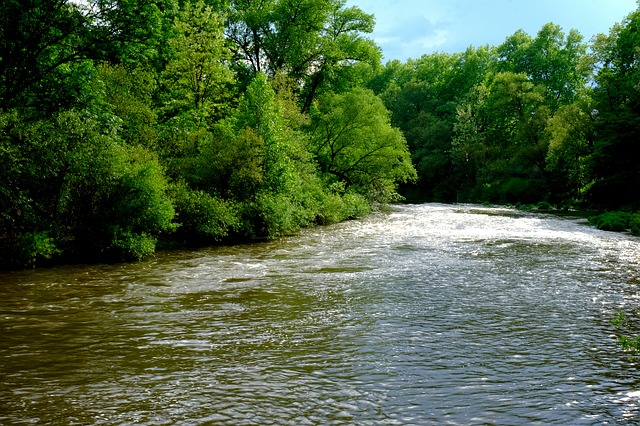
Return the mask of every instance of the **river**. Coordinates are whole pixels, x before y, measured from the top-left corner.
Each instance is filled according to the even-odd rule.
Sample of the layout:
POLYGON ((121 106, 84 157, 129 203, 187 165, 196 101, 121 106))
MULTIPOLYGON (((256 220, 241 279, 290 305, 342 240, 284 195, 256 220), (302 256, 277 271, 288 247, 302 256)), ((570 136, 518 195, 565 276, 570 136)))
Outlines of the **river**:
POLYGON ((640 423, 640 378, 637 365, 617 345, 612 318, 618 310, 637 313, 640 278, 640 241, 637 237, 595 230, 582 219, 478 206, 426 204, 394 206, 390 212, 332 226, 309 229, 299 235, 265 243, 162 253, 147 261, 132 264, 71 266, 0 274, 0 424, 103 425, 305 425, 636 424, 640 423))

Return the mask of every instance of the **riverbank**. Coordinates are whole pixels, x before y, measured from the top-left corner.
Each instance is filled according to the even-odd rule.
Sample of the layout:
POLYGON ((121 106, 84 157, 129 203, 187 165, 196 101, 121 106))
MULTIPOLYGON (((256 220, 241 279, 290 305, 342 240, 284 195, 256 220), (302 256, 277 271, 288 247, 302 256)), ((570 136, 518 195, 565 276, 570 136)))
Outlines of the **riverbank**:
POLYGON ((598 229, 607 231, 618 232, 627 232, 636 236, 640 235, 640 212, 624 211, 580 210, 565 208, 560 209, 546 202, 542 202, 535 205, 529 204, 525 204, 507 205, 507 207, 521 209, 519 210, 549 212, 562 215, 567 214, 576 215, 584 217, 593 225, 598 229))

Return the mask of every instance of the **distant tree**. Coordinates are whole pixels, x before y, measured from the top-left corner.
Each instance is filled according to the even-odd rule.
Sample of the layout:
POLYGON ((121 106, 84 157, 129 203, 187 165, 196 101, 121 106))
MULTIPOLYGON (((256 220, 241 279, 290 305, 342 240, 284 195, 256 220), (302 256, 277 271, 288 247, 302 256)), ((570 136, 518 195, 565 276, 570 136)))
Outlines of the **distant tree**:
POLYGON ((407 64, 389 63, 382 72, 388 82, 384 83, 379 79, 374 84, 384 84, 387 89, 380 94, 386 105, 392 112, 392 123, 402 129, 407 140, 419 178, 417 188, 426 198, 447 201, 456 200, 464 176, 456 171, 452 156, 452 140, 457 107, 475 85, 480 83, 495 60, 495 56, 491 49, 485 47, 477 48, 470 47, 465 53, 455 54, 438 53, 424 56, 416 60, 409 60, 407 64))
POLYGON ((560 108, 548 122, 549 147, 546 160, 546 167, 550 173, 551 185, 555 199, 551 200, 555 203, 575 203, 584 199, 584 192, 591 184, 591 176, 589 164, 589 160, 593 152, 595 133, 595 123, 597 116, 594 108, 590 90, 585 90, 584 94, 573 103, 560 108))
POLYGON ((504 43, 496 48, 501 59, 498 63, 498 71, 507 71, 517 73, 524 73, 531 82, 547 89, 546 96, 548 105, 553 113, 562 105, 568 104, 574 101, 579 91, 586 83, 590 73, 589 62, 585 61, 586 55, 586 45, 581 34, 575 30, 571 30, 567 36, 557 24, 547 23, 540 29, 535 38, 520 30, 508 37, 504 43))
POLYGON ((344 184, 347 188, 363 194, 373 200, 385 202, 394 199, 397 184, 415 179, 416 174, 411 162, 406 142, 399 129, 391 127, 389 114, 381 100, 368 90, 362 89, 355 89, 343 94, 329 94, 323 97, 312 117, 313 142, 311 148, 318 162, 322 172, 332 176, 332 180, 344 184))
MULTIPOLYGON (((548 143, 545 132, 550 113, 545 101, 545 88, 529 81, 526 75, 505 72, 494 75, 488 75, 487 80, 458 109, 458 119, 453 143, 456 167, 465 169, 465 163, 475 169, 476 198, 507 202, 523 201, 530 202, 545 196, 542 192, 548 143)), ((474 177, 467 174, 472 183, 474 177)))

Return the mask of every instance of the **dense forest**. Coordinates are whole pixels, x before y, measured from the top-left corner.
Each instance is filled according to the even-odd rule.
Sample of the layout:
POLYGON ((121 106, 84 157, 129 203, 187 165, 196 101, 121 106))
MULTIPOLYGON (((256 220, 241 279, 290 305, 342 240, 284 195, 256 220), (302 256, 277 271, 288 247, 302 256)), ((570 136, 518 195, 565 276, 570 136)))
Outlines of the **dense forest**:
POLYGON ((640 10, 629 15, 607 33, 586 42, 576 29, 566 33, 555 24, 546 24, 535 37, 518 30, 498 46, 471 47, 458 54, 432 53, 413 60, 381 63, 381 50, 368 36, 374 29, 374 16, 341 0, 28 0, 1 0, 0 27, 0 268, 14 268, 58 262, 137 259, 152 254, 159 247, 180 247, 274 238, 311 225, 333 223, 367 214, 376 206, 402 199, 519 203, 636 211, 640 205, 640 10))

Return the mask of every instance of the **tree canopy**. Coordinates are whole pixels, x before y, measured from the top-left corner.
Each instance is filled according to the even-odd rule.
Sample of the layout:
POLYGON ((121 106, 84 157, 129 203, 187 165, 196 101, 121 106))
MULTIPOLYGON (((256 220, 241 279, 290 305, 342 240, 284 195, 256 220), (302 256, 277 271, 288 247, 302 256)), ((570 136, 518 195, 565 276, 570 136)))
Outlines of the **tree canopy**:
POLYGON ((519 29, 498 46, 470 47, 467 51, 457 54, 433 53, 402 63, 395 61, 389 63, 367 84, 381 97, 392 114, 392 123, 404 131, 419 178, 413 189, 421 200, 556 204, 567 207, 615 208, 640 209, 637 124, 638 120, 638 49, 637 28, 640 17, 636 11, 614 26, 608 35, 601 34, 588 44, 576 29, 566 33, 557 25, 548 22, 534 37, 519 29))
POLYGON ((4 164, 0 174, 0 267, 24 267, 63 261, 137 259, 151 254, 160 246, 208 244, 277 237, 314 224, 326 224, 366 214, 375 203, 396 198, 398 184, 414 176, 404 137, 390 125, 387 109, 374 94, 359 87, 380 61, 380 50, 367 36, 373 29, 373 16, 340 0, 271 0, 259 2, 240 0, 85 0, 26 1, 5 0, 0 10, 0 152, 4 164), (343 118, 327 111, 332 101, 356 92, 361 105, 374 105, 362 126, 371 126, 372 133, 362 131, 350 135, 352 163, 340 181, 329 177, 316 150, 314 125, 320 118, 325 126, 341 126, 343 118))

